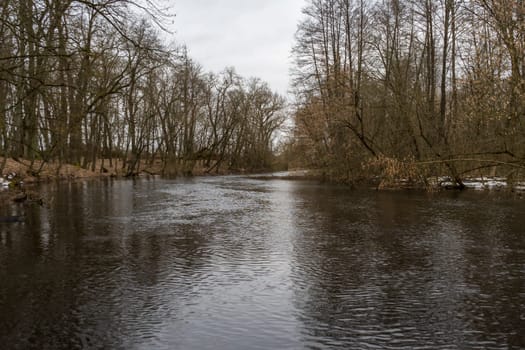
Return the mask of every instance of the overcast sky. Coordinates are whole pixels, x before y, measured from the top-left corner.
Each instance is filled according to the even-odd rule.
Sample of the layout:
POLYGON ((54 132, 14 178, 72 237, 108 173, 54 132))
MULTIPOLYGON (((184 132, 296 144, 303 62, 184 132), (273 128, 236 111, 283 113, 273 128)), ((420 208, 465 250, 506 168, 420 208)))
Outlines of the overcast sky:
POLYGON ((290 55, 297 24, 301 16, 301 10, 304 5, 304 0, 173 0, 173 9, 176 14, 173 30, 175 30, 174 39, 179 43, 183 43, 187 45, 190 56, 203 65, 204 69, 208 71, 219 72, 228 66, 233 66, 239 74, 245 77, 258 77, 270 84, 271 88, 285 95, 289 87, 289 70, 291 63, 290 55))

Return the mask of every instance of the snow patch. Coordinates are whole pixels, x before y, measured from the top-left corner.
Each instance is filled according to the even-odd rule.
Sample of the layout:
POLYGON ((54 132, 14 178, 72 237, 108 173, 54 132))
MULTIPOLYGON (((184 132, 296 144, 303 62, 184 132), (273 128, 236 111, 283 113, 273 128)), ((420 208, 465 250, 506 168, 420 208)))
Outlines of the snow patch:
POLYGON ((2 177, 0 177, 0 189, 6 189, 10 186, 11 182, 9 181, 8 181, 2 177))
POLYGON ((17 176, 17 174, 15 173, 10 173, 3 176, 0 176, 0 190, 6 189, 10 187, 17 176))
MULTIPOLYGON (((481 190, 501 190, 509 188, 509 184, 506 178, 502 177, 477 177, 473 178, 469 178, 463 179, 463 183, 467 189, 481 190)), ((453 187, 457 185, 450 177, 439 177, 432 183, 437 183, 438 186, 442 188, 449 188, 453 187)), ((512 185, 512 189, 516 191, 525 191, 525 182, 519 182, 512 185)))

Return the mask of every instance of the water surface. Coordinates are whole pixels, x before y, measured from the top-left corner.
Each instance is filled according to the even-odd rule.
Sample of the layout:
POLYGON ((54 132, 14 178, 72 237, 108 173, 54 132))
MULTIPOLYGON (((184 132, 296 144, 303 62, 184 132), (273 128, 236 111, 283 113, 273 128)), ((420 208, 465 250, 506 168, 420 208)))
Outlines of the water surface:
POLYGON ((25 215, 25 223, 0 224, 0 342, 2 349, 403 349, 525 349, 525 200, 517 197, 479 192, 429 194, 418 192, 386 192, 352 191, 343 187, 280 180, 266 181, 236 177, 216 177, 187 180, 111 180, 43 186, 42 190, 49 205, 4 209, 0 215, 25 215))

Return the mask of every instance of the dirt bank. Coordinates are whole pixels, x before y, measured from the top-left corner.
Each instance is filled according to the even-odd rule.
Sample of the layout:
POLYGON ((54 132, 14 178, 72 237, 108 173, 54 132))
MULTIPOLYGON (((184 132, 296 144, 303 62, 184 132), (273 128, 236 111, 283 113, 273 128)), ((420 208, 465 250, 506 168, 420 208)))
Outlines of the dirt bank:
MULTIPOLYGON (((40 198, 37 192, 31 190, 29 185, 44 182, 60 180, 69 180, 88 179, 123 176, 124 172, 121 161, 113 160, 111 163, 107 160, 98 160, 96 166, 97 171, 93 171, 77 166, 69 164, 45 163, 38 161, 31 162, 27 160, 7 158, 7 159, 0 157, 0 207, 4 205, 18 203, 25 203, 29 202, 42 203, 45 199, 40 198)), ((152 166, 143 166, 141 173, 154 174, 160 173, 160 167, 154 168, 155 164, 152 166)))
MULTIPOLYGON (((96 161, 95 171, 89 170, 76 165, 66 164, 59 164, 55 162, 44 163, 41 161, 34 161, 32 165, 30 161, 19 159, 15 160, 11 158, 5 159, 0 156, 0 165, 5 164, 0 174, 4 178, 9 174, 15 175, 17 182, 22 181, 26 184, 54 180, 62 180, 81 179, 105 177, 116 177, 125 175, 125 171, 120 160, 114 160, 110 163, 108 159, 96 161)), ((160 162, 152 164, 141 163, 139 174, 160 174, 161 171, 160 162)))

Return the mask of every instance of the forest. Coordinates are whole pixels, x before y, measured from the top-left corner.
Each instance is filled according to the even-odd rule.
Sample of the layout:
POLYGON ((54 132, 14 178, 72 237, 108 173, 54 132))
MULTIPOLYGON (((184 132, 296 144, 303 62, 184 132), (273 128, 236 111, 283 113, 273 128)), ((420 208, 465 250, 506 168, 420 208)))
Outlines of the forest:
POLYGON ((351 183, 376 178, 427 183, 431 176, 448 176, 460 189, 466 177, 482 175, 503 176, 511 181, 524 178, 525 163, 525 4, 519 0, 306 0, 292 53, 293 101, 288 101, 259 79, 241 77, 231 67, 218 74, 209 73, 189 56, 184 46, 165 44, 166 22, 177 18, 152 0, 3 0, 0 6, 0 174, 7 158, 28 160, 32 174, 38 175, 42 163, 72 164, 99 172, 118 159, 126 176, 137 174, 143 162, 160 162, 163 175, 192 174, 198 165, 210 172, 271 170, 278 160, 289 168, 315 169, 329 180, 351 183))
MULTIPOLYGON (((198 162, 208 172, 217 172, 221 169, 268 169, 273 159, 275 131, 284 123, 286 101, 260 79, 240 77, 233 68, 225 68, 221 74, 207 73, 203 67, 189 57, 184 46, 163 44, 168 33, 165 24, 174 17, 169 10, 152 1, 106 0, 2 0, 0 8, 0 152, 4 165, 7 158, 22 159, 31 162, 30 171, 36 176, 44 163, 72 164, 95 171, 114 166, 113 161, 120 160, 124 175, 131 176, 138 172, 141 162, 161 162, 161 172, 166 175, 191 174, 198 162)), ((3 167, 0 161, 0 174, 3 167)))
POLYGON ((447 176, 461 189, 465 177, 482 175, 505 176, 511 181, 524 176, 525 161, 525 2, 518 0, 309 0, 304 10, 304 19, 299 25, 294 53, 295 60, 294 87, 296 97, 295 128, 286 156, 323 171, 328 178, 338 181, 357 181, 375 176, 387 180, 403 179, 425 183, 430 176, 447 176))

